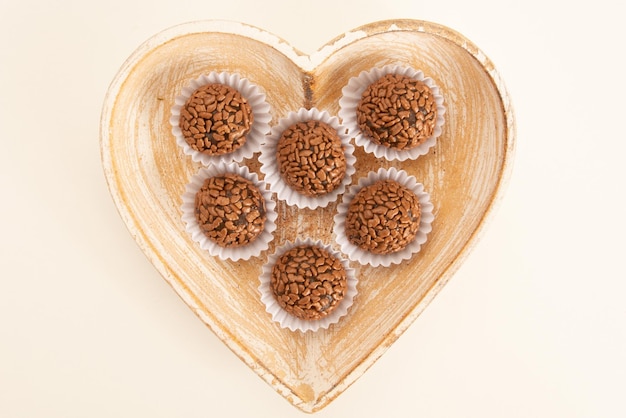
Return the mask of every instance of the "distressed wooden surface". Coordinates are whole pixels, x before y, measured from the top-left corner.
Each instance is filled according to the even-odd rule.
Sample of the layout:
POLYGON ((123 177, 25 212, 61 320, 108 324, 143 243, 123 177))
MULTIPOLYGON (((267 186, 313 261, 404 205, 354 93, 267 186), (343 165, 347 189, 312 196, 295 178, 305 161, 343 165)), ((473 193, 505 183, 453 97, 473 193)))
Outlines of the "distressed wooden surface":
MULTIPOLYGON (((102 161, 110 190, 122 218, 134 238, 165 279, 206 325, 262 378, 302 411, 312 412, 323 408, 359 377, 417 317, 455 271, 473 243, 499 195, 509 169, 514 139, 514 119, 505 88, 489 60, 470 42, 452 30, 428 22, 401 20, 373 23, 341 36, 308 57, 269 33, 242 24, 210 21, 186 24, 166 30, 146 42, 126 62, 111 85, 103 110, 101 130, 102 161), (176 146, 167 118, 175 96, 188 81, 210 71, 235 71, 260 86, 272 108, 273 124, 285 114, 302 106, 315 106, 336 115, 342 86, 361 71, 391 63, 411 65, 433 78, 442 90, 447 110, 443 133, 428 155, 402 163, 380 162, 356 147, 357 170, 352 183, 372 170, 393 165, 415 175, 425 186, 435 206, 433 229, 421 252, 406 263, 386 268, 362 267, 352 262, 359 280, 357 299, 346 317, 327 330, 303 334, 279 328, 265 311, 257 290, 259 273, 268 253, 247 262, 219 261, 200 249, 184 231, 180 207, 185 184, 199 167, 176 146)), ((278 229, 269 250, 297 237, 320 239, 335 246, 330 227, 336 204, 320 210, 297 210, 278 202, 278 229)), ((245 163, 259 174, 255 158, 245 163)))

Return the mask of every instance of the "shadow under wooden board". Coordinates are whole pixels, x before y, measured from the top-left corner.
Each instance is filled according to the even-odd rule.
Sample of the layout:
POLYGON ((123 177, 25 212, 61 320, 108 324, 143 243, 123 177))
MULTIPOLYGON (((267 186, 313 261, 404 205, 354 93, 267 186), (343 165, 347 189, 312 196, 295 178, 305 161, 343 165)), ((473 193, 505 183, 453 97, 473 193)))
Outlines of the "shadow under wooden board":
MULTIPOLYGON (((455 31, 437 24, 412 20, 397 20, 372 23, 343 34, 310 56, 299 52, 284 41, 260 29, 240 23, 213 21, 192 22, 168 29, 148 40, 125 62, 109 88, 101 119, 101 150, 104 170, 113 199, 125 224, 143 251, 178 295, 217 336, 256 373, 296 407, 309 413, 319 410, 333 400, 369 368, 426 307, 459 266, 473 244, 500 195, 510 170, 515 131, 513 112, 504 84, 489 59, 473 44, 455 31), (298 237, 321 240, 337 249, 331 227, 337 203, 321 209, 298 209, 277 201, 278 222, 269 250, 247 261, 221 261, 200 248, 185 231, 181 215, 181 198, 188 180, 202 167, 183 154, 172 134, 169 119, 175 96, 192 79, 213 71, 236 72, 261 88, 271 108, 272 125, 288 113, 303 107, 316 107, 337 116, 342 87, 362 71, 388 64, 398 64, 420 69, 440 87, 446 106, 444 130, 429 153, 409 162, 384 162, 356 147, 356 171, 351 184, 379 167, 403 169, 424 185, 434 206, 433 228, 420 252, 404 263, 388 267, 368 267, 352 262, 358 281, 358 293, 347 315, 329 328, 307 333, 293 332, 277 325, 265 310, 258 289, 262 266, 275 248, 298 237)), ((260 175, 257 155, 243 163, 260 175)))

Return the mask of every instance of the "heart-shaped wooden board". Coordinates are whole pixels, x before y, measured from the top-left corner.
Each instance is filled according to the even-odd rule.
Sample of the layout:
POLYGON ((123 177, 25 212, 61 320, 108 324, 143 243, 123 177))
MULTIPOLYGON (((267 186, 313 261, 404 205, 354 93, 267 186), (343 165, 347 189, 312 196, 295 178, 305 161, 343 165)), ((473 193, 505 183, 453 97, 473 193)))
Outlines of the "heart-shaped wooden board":
MULTIPOLYGON (((397 20, 372 23, 340 36, 310 56, 301 53, 282 40, 255 27, 232 22, 210 21, 189 23, 166 30, 147 41, 127 60, 113 81, 105 101, 101 123, 101 148, 104 170, 113 199, 130 232, 159 272, 197 316, 241 359, 292 404, 309 413, 325 407, 369 368, 416 318, 450 278, 476 239, 502 190, 510 165, 514 140, 514 117, 504 85, 489 59, 467 39, 446 27, 423 21, 397 20), (441 89, 447 110, 442 134, 430 152, 414 161, 392 163, 376 159, 358 147, 355 153, 357 160, 353 184, 372 169, 394 166, 405 170, 425 185, 435 207, 433 229, 420 253, 407 262, 391 267, 363 267, 353 263, 358 280, 358 294, 347 316, 326 330, 302 333, 280 328, 265 310, 258 291, 259 275, 269 253, 245 262, 222 261, 207 254, 185 233, 180 207, 185 185, 200 166, 177 147, 168 121, 174 98, 188 81, 211 71, 237 72, 262 88, 272 109, 272 125, 289 112, 303 107, 316 107, 336 116, 342 87, 359 72, 388 64, 408 65, 425 72, 441 89)), ((336 204, 320 210, 297 209, 278 202, 277 230, 269 251, 296 237, 319 239, 338 248, 331 233, 336 204)), ((256 157, 244 163, 259 174, 256 157)))

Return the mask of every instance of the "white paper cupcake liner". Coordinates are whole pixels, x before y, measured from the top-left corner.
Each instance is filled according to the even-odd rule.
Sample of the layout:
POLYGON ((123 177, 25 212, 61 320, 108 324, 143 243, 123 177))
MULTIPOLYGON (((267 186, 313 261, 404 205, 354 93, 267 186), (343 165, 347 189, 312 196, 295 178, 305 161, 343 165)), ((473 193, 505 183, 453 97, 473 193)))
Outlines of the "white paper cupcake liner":
POLYGON ((338 205, 337 212, 334 218, 334 230, 335 238, 343 253, 347 255, 349 259, 364 265, 368 264, 374 267, 382 266, 387 267, 393 264, 398 264, 411 258, 414 254, 418 253, 427 239, 427 235, 432 229, 431 225, 434 218, 433 212, 434 207, 430 200, 429 194, 424 191, 424 186, 416 180, 415 176, 410 176, 403 170, 398 170, 393 167, 387 170, 382 168, 376 172, 370 171, 367 177, 360 178, 358 184, 352 186, 344 196, 342 203, 338 205), (346 234, 345 221, 350 203, 361 188, 371 185, 380 180, 393 180, 406 187, 415 193, 420 203, 421 209, 420 225, 414 240, 401 250, 390 254, 377 254, 362 249, 350 242, 346 234))
POLYGON ((330 325, 338 322, 341 317, 345 316, 352 305, 357 292, 357 281, 354 270, 349 267, 349 262, 337 251, 333 250, 331 246, 324 244, 320 241, 313 241, 310 237, 305 240, 298 239, 293 243, 288 241, 269 256, 267 263, 263 266, 262 273, 260 277, 260 285, 258 289, 261 295, 261 301, 266 305, 266 310, 281 327, 296 331, 306 332, 320 329, 327 329, 330 325), (270 285, 272 269, 279 258, 287 251, 299 245, 313 245, 324 249, 339 259, 346 270, 347 286, 346 294, 343 299, 328 316, 322 318, 317 320, 302 320, 290 314, 280 306, 275 297, 270 285))
POLYGON ((210 164, 227 163, 234 161, 239 162, 246 158, 251 158, 255 152, 259 151, 265 136, 270 130, 269 122, 271 121, 270 107, 266 100, 265 94, 255 85, 245 78, 241 78, 237 73, 217 72, 212 72, 191 81, 175 99, 175 103, 171 110, 170 123, 177 143, 186 155, 190 156, 194 162, 198 162, 206 166, 210 164), (247 101, 251 107, 254 120, 246 137, 246 141, 241 147, 230 153, 219 155, 210 155, 192 149, 185 140, 179 124, 181 110, 187 101, 198 88, 211 83, 217 83, 225 85, 237 90, 247 101))
POLYGON ((390 160, 404 161, 408 159, 414 160, 420 156, 427 154, 430 148, 435 145, 437 138, 441 135, 445 112, 444 101, 439 88, 431 78, 424 76, 423 72, 410 67, 395 65, 387 65, 380 68, 375 68, 369 71, 363 71, 357 76, 350 79, 348 83, 342 90, 342 96, 339 102, 340 109, 338 113, 344 127, 348 129, 348 134, 351 138, 355 138, 355 142, 358 146, 362 146, 366 152, 374 154, 378 158, 383 158, 390 160), (403 75, 423 82, 432 90, 437 108, 437 116, 433 135, 420 145, 407 150, 400 150, 376 144, 361 132, 357 120, 357 108, 364 92, 367 87, 387 74, 403 75))
POLYGON ((278 198, 293 206, 312 209, 320 207, 326 207, 329 203, 337 200, 338 196, 342 194, 351 182, 351 178, 355 171, 354 165, 357 159, 353 155, 354 147, 350 142, 350 136, 345 134, 345 128, 340 125, 338 118, 329 114, 325 111, 320 112, 317 108, 308 109, 302 108, 295 112, 291 112, 283 118, 272 128, 270 133, 266 138, 259 159, 262 165, 260 169, 265 175, 265 181, 269 184, 270 190, 276 193, 278 198), (281 176, 276 155, 279 139, 283 132, 290 126, 296 123, 311 120, 317 120, 327 124, 337 131, 343 147, 346 163, 346 172, 342 183, 334 190, 324 195, 311 197, 299 193, 288 185, 281 176))
POLYGON ((275 222, 277 218, 276 204, 271 197, 271 192, 266 190, 266 184, 257 177, 256 173, 250 172, 246 166, 240 166, 235 163, 217 163, 201 168, 198 173, 191 177, 190 182, 186 185, 184 194, 182 196, 182 219, 185 224, 185 229, 198 244, 211 255, 224 260, 229 259, 234 261, 241 260, 246 260, 260 255, 262 251, 267 250, 272 239, 276 226, 275 222), (226 248, 219 245, 208 238, 201 230, 195 215, 195 197, 206 179, 227 173, 237 174, 251 181, 259 190, 265 201, 266 220, 263 231, 250 243, 246 246, 226 248))

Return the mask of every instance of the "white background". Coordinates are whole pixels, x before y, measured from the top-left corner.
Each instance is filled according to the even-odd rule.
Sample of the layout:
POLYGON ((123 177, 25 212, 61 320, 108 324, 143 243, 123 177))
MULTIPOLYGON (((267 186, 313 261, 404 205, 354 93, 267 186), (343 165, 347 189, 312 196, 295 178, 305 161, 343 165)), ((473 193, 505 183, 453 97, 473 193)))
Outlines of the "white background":
POLYGON ((316 416, 323 417, 626 417, 626 301, 624 180, 626 176, 625 82, 623 13, 603 0, 591 2, 503 1, 253 1, 142 1, 0 0, 0 417, 297 417, 304 416, 251 371, 196 318, 140 252, 118 215, 107 190, 100 162, 98 130, 101 107, 108 85, 125 59, 146 39, 167 27, 193 20, 218 18, 247 22, 276 34, 309 54, 339 34, 369 22, 393 18, 425 19, 454 28, 478 45, 495 63, 512 97, 518 125, 516 159, 507 192, 481 240, 451 281, 420 317, 371 369, 316 416))

